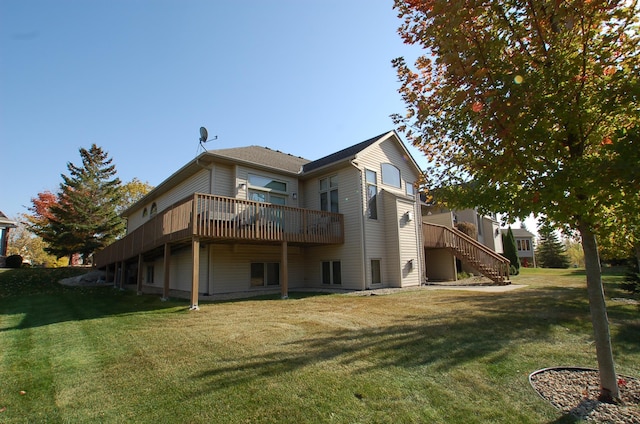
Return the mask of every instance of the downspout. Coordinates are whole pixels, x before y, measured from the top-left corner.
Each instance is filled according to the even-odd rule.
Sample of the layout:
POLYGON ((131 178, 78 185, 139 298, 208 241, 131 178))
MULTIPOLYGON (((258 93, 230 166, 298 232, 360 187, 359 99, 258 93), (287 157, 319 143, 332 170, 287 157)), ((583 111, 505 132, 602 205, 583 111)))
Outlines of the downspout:
POLYGON ((359 174, 360 185, 359 200, 360 211, 361 235, 362 256, 361 265, 362 265, 361 270, 362 279, 361 284, 361 290, 365 290, 369 287, 366 286, 366 249, 365 226, 364 214, 363 195, 364 192, 363 187, 364 182, 362 176, 362 171, 353 160, 349 163, 356 168, 359 174))

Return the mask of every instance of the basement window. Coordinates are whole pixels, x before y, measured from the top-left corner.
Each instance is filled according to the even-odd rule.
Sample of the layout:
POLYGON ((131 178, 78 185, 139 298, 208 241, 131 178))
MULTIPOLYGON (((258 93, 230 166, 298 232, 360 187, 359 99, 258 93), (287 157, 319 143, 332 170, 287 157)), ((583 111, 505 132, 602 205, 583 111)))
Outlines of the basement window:
POLYGON ((280 283, 279 279, 280 275, 280 270, 279 263, 275 262, 271 262, 267 263, 251 263, 251 278, 250 276, 251 287, 278 286, 280 283))
POLYGON ((341 261, 322 261, 322 284, 331 285, 341 285, 341 261))

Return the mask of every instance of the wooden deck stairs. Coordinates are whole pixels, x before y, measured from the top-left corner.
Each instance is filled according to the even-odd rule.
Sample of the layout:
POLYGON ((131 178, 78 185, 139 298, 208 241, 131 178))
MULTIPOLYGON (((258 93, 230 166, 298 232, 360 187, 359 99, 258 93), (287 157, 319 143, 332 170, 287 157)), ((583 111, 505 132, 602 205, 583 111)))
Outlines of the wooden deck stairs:
POLYGON ((428 223, 423 223, 423 232, 424 246, 427 248, 444 248, 450 250, 457 258, 466 263, 497 284, 502 285, 510 285, 509 276, 510 261, 467 235, 453 228, 447 227, 440 225, 428 223))

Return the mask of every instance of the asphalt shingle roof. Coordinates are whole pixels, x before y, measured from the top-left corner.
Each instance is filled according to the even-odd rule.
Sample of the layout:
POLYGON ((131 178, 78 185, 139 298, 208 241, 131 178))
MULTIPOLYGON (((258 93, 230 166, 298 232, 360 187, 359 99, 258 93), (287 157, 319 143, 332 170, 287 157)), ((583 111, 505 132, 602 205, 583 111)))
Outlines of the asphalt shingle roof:
POLYGON ((210 150, 209 153, 219 156, 239 161, 262 165, 289 172, 298 173, 303 165, 310 162, 309 160, 279 151, 270 149, 265 147, 257 146, 252 146, 214 150, 210 150))

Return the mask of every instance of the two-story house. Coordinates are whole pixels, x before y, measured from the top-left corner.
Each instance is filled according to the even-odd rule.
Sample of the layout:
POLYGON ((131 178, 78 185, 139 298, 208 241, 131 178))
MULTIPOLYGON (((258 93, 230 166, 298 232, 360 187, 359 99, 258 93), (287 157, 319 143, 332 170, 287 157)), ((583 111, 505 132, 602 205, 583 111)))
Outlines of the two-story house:
POLYGON ((137 281, 139 292, 148 287, 162 288, 164 298, 171 290, 190 292, 192 308, 197 308, 199 294, 213 295, 226 293, 251 292, 258 293, 278 288, 285 298, 289 289, 304 288, 359 290, 383 287, 403 287, 418 286, 426 280, 424 230, 422 224, 419 200, 415 189, 421 170, 394 130, 313 161, 263 147, 254 146, 206 151, 181 168, 123 213, 128 223, 127 236, 94 255, 96 267, 114 271, 120 283, 126 280, 137 281))

